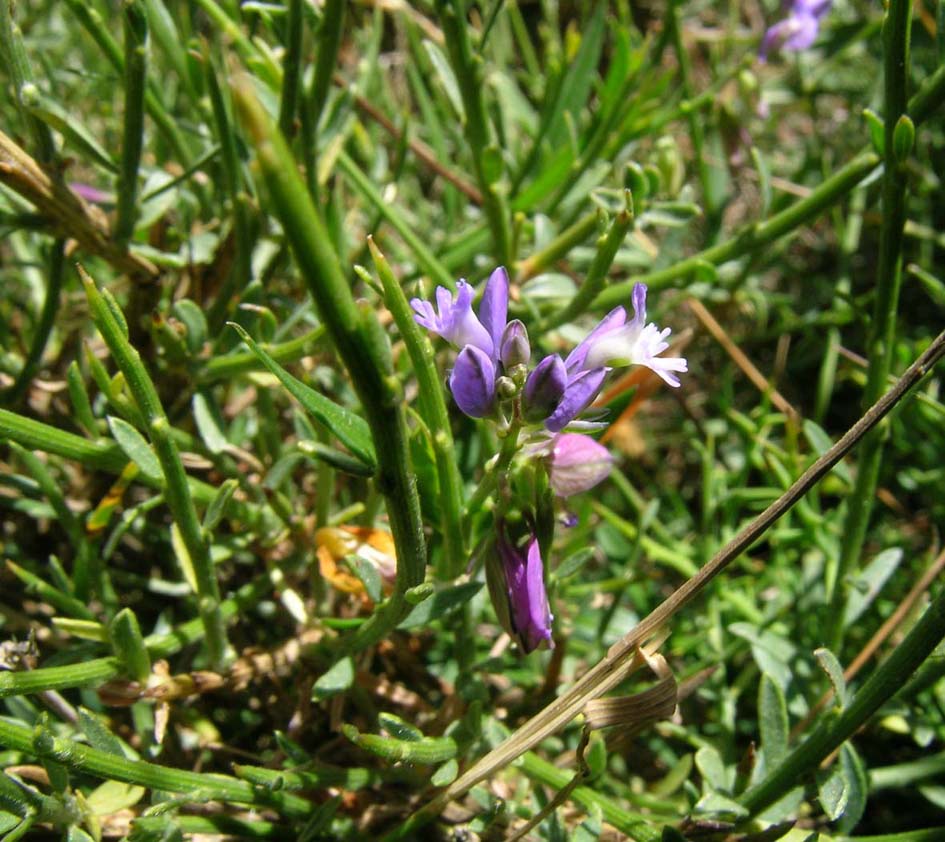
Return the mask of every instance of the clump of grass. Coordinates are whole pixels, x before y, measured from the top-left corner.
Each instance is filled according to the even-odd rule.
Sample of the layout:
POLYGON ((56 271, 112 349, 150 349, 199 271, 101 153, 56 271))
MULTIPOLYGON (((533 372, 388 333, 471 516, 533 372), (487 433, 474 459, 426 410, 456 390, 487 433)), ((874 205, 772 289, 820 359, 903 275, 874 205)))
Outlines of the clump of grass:
POLYGON ((609 828, 638 841, 716 836, 937 839, 942 803, 944 593, 939 585, 943 470, 941 212, 937 191, 945 78, 935 17, 924 5, 891 0, 886 10, 841 2, 820 18, 814 44, 757 61, 757 47, 779 11, 735 4, 345 4, 130 1, 121 5, 71 2, 2 5, 3 86, 0 186, 0 455, 5 594, 0 602, 0 831, 10 840, 46 832, 73 839, 290 838, 597 838, 609 828), (534 418, 522 419, 524 376, 494 386, 509 417, 469 418, 456 405, 455 353, 416 323, 410 303, 464 278, 480 292, 498 264, 510 277, 509 316, 526 326, 533 359, 567 353, 613 306, 628 306, 636 283, 649 287, 648 320, 674 328, 671 355, 689 360, 678 392, 643 367, 610 375, 597 402, 612 470, 592 491, 556 501, 534 418), (540 551, 550 641, 523 636, 515 611, 537 594, 491 575, 540 551))

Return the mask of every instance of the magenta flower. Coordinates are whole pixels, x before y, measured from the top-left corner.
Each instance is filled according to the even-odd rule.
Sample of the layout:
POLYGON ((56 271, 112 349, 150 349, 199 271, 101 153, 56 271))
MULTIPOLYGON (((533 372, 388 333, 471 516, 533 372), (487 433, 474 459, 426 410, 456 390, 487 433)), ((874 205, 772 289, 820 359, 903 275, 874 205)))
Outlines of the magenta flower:
POLYGON ((832 0, 794 0, 787 17, 770 27, 765 33, 759 51, 759 59, 764 62, 772 51, 786 50, 791 51, 802 51, 812 46, 818 34, 821 19, 831 7, 832 0))
POLYGON ((571 433, 564 433, 553 437, 547 459, 549 479, 553 491, 560 497, 568 497, 589 490, 607 478, 612 466, 612 456, 606 448, 587 435, 571 433))
POLYGON ((537 538, 532 531, 525 537, 524 546, 516 546, 509 537, 505 521, 499 520, 496 525, 497 531, 495 550, 487 561, 487 582, 496 612, 501 624, 526 654, 545 644, 552 649, 551 625, 553 617, 550 612, 544 580, 544 567, 537 538))

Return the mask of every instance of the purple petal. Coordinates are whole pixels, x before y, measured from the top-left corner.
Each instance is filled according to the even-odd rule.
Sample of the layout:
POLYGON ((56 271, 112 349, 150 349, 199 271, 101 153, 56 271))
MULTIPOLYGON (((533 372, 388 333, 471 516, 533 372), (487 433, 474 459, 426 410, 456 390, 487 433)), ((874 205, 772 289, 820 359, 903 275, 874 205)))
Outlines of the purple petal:
POLYGON ((550 483, 557 496, 566 497, 586 491, 600 483, 609 475, 612 464, 611 454, 606 448, 588 436, 580 434, 566 433, 557 436, 554 440, 548 465, 550 483))
POLYGON ((597 368, 582 373, 570 381, 560 402, 555 410, 545 421, 545 427, 552 432, 559 432, 596 398, 607 372, 607 368, 597 368))
POLYGON ((492 409, 495 392, 495 368, 489 356, 479 348, 473 345, 467 345, 459 354, 449 380, 450 389, 459 408, 467 415, 477 418, 487 415, 492 409))
POLYGON ((486 284, 479 307, 479 320, 491 337, 496 356, 498 353, 502 334, 506 326, 509 295, 509 279, 505 267, 498 267, 492 273, 486 284))
POLYGON ((491 357, 495 349, 491 336, 472 311, 471 304, 473 293, 472 289, 463 279, 457 283, 457 292, 455 300, 446 288, 441 286, 436 288, 435 295, 437 307, 436 313, 431 303, 418 298, 412 299, 411 304, 416 314, 414 318, 418 324, 439 335, 459 348, 469 345, 473 345, 481 349, 491 357))
POLYGON ((530 346, 527 331, 523 323, 518 320, 512 320, 504 329, 499 345, 499 357, 506 370, 516 365, 527 365, 530 359, 530 346))
POLYGON ((610 332, 623 326, 626 321, 626 312, 623 306, 618 306, 602 319, 598 324, 571 352, 565 360, 565 365, 569 374, 574 374, 582 369, 588 352, 594 341, 610 332))
POLYGON ((642 283, 636 283, 633 288, 632 293, 632 303, 634 310, 634 317, 632 322, 641 326, 645 325, 646 317, 646 308, 647 286, 642 283))
POLYGON ((558 356, 553 354, 546 357, 529 373, 525 383, 523 395, 525 416, 527 420, 536 421, 546 417, 555 409, 565 392, 568 380, 565 365, 558 356))
POLYGON ((505 564, 512 623, 520 644, 526 654, 537 648, 546 641, 551 643, 551 617, 544 581, 544 569, 537 538, 532 536, 529 540, 524 559, 520 550, 513 549, 506 539, 503 556, 505 564))

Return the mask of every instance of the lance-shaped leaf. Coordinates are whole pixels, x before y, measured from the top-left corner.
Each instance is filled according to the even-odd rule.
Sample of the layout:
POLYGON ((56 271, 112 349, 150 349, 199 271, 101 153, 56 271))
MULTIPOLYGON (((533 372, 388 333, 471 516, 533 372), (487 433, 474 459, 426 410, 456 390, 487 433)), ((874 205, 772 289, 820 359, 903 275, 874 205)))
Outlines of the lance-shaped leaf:
POLYGON ((290 374, 257 344, 241 326, 231 322, 230 324, 269 371, 279 379, 293 397, 297 399, 306 410, 366 465, 373 468, 377 465, 369 427, 366 421, 351 411, 335 403, 303 383, 290 374))

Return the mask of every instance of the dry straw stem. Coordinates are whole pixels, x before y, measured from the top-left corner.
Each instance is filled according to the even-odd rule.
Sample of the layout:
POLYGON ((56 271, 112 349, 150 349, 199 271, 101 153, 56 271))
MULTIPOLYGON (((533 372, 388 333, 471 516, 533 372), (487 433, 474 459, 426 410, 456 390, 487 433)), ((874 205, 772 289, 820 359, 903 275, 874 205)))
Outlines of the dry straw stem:
POLYGON ((107 222, 103 214, 82 200, 60 178, 52 176, 7 135, 0 131, 0 181, 32 204, 59 235, 75 239, 85 251, 103 258, 116 268, 133 276, 153 278, 159 274, 157 268, 149 261, 124 249, 112 240, 107 222))
POLYGON ((613 689, 626 675, 627 663, 641 645, 706 588, 709 583, 753 544, 831 470, 918 383, 945 354, 945 331, 943 331, 898 380, 836 443, 810 466, 782 495, 726 545, 703 567, 627 634, 613 645, 603 659, 576 682, 569 690, 526 723, 505 741, 476 763, 427 805, 415 814, 393 834, 391 838, 404 838, 438 814, 448 802, 463 795, 478 783, 488 778, 567 724, 584 709, 588 702, 613 689))
POLYGON ((725 330, 699 300, 690 297, 686 302, 692 312, 755 386, 764 394, 769 395, 772 402, 778 410, 787 416, 795 423, 799 422, 800 414, 780 393, 731 338, 725 330))

